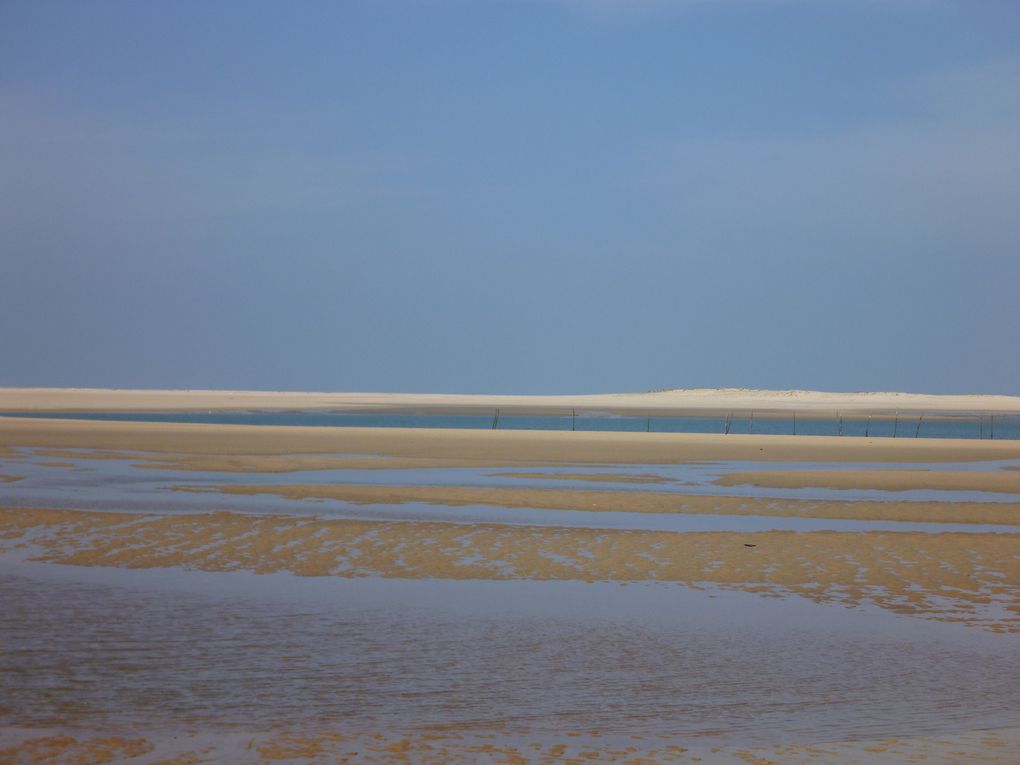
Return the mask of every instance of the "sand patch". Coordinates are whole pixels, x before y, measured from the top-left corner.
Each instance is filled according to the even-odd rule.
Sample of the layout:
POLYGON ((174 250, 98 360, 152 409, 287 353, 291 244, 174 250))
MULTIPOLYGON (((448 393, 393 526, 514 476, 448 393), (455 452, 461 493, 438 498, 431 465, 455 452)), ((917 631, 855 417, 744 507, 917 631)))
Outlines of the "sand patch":
POLYGON ((998 631, 1020 632, 1020 534, 933 534, 902 532, 828 532, 686 533, 414 522, 387 522, 244 515, 233 513, 170 516, 29 509, 0 509, 0 542, 6 549, 31 539, 32 559, 75 565, 144 568, 179 566, 206 571, 250 570, 261 573, 285 571, 304 576, 378 576, 396 578, 664 581, 695 585, 709 583, 769 594, 795 593, 819 602, 859 603, 866 600, 896 612, 986 627, 998 631))
POLYGON ((501 477, 526 479, 569 480, 585 481, 597 483, 657 484, 673 482, 673 479, 651 474, 603 473, 579 473, 559 472, 555 473, 525 472, 505 472, 491 473, 488 477, 501 477))
POLYGON ((589 762, 627 763, 631 765, 745 765, 749 763, 795 765, 901 765, 905 763, 936 762, 945 765, 1004 765, 1020 759, 1020 729, 957 732, 944 735, 817 743, 790 743, 748 747, 728 745, 712 746, 674 736, 604 736, 598 731, 571 731, 552 736, 502 728, 481 729, 470 726, 437 726, 393 731, 264 731, 244 730, 226 734, 212 730, 173 732, 148 728, 131 731, 132 738, 107 734, 89 735, 52 729, 35 734, 29 729, 13 731, 20 743, 0 749, 0 765, 99 765, 113 761, 144 765, 191 765, 202 762, 226 762, 363 763, 367 765, 393 765, 401 763, 485 765, 579 765, 589 762))
POLYGON ((693 461, 951 462, 1020 459, 1020 441, 999 441, 924 439, 878 439, 801 436, 477 430, 449 430, 414 428, 333 428, 55 420, 0 418, 0 449, 19 447, 155 452, 173 456, 169 462, 194 466, 230 458, 349 455, 369 455, 414 461, 427 460, 443 466, 529 467, 538 465, 609 464, 675 464, 693 461))
POLYGON ((747 471, 730 473, 715 480, 716 485, 723 486, 752 485, 757 487, 780 488, 797 488, 816 487, 838 489, 873 489, 889 491, 902 491, 924 489, 955 491, 981 491, 1020 494, 1020 475, 1015 472, 993 471, 872 470, 868 471, 850 470, 784 470, 780 471, 747 471))
POLYGON ((0 765, 42 764, 65 765, 99 765, 135 760, 151 752, 154 746, 143 738, 128 739, 118 736, 78 738, 68 735, 49 735, 30 739, 12 747, 0 749, 0 765))
POLYGON ((410 486, 331 484, 245 485, 228 484, 211 487, 175 487, 177 491, 190 492, 216 491, 233 495, 272 495, 287 499, 330 499, 365 505, 377 504, 426 503, 444 506, 484 505, 506 508, 517 508, 611 512, 702 514, 925 522, 934 523, 1020 524, 1020 503, 962 503, 804 500, 714 496, 656 492, 497 487, 439 486, 410 486))

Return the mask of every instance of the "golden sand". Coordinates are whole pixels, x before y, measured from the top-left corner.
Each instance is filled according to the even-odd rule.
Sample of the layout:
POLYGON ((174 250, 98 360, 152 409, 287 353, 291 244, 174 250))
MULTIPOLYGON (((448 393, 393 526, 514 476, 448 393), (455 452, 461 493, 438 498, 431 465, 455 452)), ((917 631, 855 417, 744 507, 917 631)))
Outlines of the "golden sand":
POLYGON ((63 733, 35 737, 11 747, 0 748, 0 765, 41 765, 50 763, 64 765, 103 765, 122 762, 141 762, 143 757, 153 751, 154 745, 144 738, 127 739, 121 736, 92 736, 79 738, 63 733))
POLYGON ((751 485, 759 487, 786 488, 820 487, 838 489, 872 489, 892 491, 922 490, 927 489, 957 491, 979 491, 1020 494, 1020 473, 1004 471, 961 471, 891 470, 853 470, 840 471, 826 470, 747 471, 730 473, 715 480, 715 484, 724 486, 751 485))
POLYGON ((335 466, 334 458, 361 458, 357 466, 372 467, 372 455, 410 461, 409 466, 523 466, 584 464, 673 464, 696 461, 944 462, 1020 459, 1020 441, 997 441, 930 439, 878 439, 802 436, 466 430, 446 430, 415 428, 330 428, 20 419, 0 417, 0 452, 11 454, 14 447, 156 452, 167 456, 168 462, 184 459, 185 466, 206 469, 230 458, 259 469, 263 457, 278 468, 282 457, 309 456, 324 460, 323 466, 335 466))
POLYGON ((447 486, 413 486, 333 484, 248 485, 228 484, 211 487, 175 487, 180 492, 219 492, 235 495, 272 495, 287 499, 332 499, 363 505, 377 504, 394 505, 411 502, 448 506, 483 505, 498 507, 603 512, 663 513, 825 518, 834 519, 1017 525, 1020 532, 1020 503, 972 503, 811 500, 710 496, 661 492, 534 488, 447 486))
POLYGON ((495 472, 488 475, 492 477, 497 477, 544 480, 569 480, 584 481, 596 483, 653 484, 671 483, 672 479, 663 476, 652 474, 602 473, 574 473, 564 472, 550 473, 517 471, 519 472, 495 472))
POLYGON ((1020 631, 1020 534, 784 532, 717 532, 691 533, 414 522, 388 522, 245 515, 228 512, 197 515, 153 515, 30 509, 0 509, 0 545, 20 545, 31 532, 34 559, 66 564, 142 568, 180 566, 207 571, 249 570, 261 573, 286 572, 307 576, 469 579, 507 579, 676 582, 690 585, 713 584, 772 594, 791 592, 822 602, 858 603, 867 600, 897 612, 982 626, 999 631, 1020 631))

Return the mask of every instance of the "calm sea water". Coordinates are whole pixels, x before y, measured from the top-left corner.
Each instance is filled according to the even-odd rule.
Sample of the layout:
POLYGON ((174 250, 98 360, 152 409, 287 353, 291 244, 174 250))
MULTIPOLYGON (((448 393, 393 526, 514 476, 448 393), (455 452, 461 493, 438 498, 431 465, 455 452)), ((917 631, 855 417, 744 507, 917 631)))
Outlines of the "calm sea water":
POLYGON ((2 416, 153 422, 334 427, 377 427, 581 431, 639 432, 829 435, 915 438, 1020 439, 1020 415, 976 416, 827 417, 723 416, 652 416, 648 417, 591 413, 533 416, 496 413, 480 414, 388 413, 357 413, 326 411, 220 411, 216 412, 77 412, 3 413, 2 416))

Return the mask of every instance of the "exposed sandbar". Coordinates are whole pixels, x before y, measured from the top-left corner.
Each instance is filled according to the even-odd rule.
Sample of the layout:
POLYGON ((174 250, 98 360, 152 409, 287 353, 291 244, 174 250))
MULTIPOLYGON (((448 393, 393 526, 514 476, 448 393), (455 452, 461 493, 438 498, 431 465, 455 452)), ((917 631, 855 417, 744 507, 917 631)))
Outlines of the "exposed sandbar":
POLYGON ((409 461, 409 466, 433 465, 526 466, 566 464, 671 464, 694 461, 727 461, 931 462, 1020 459, 1020 441, 937 439, 846 438, 819 436, 732 435, 706 434, 473 430, 402 428, 333 428, 25 419, 0 417, 0 451, 18 447, 136 451, 182 455, 187 466, 201 468, 202 459, 269 457, 275 460, 284 455, 374 455, 409 461))
POLYGON ((873 489, 889 491, 902 491, 930 489, 952 491, 978 491, 1020 494, 1020 473, 1004 471, 981 471, 879 470, 866 471, 852 470, 843 471, 823 470, 784 470, 780 471, 755 471, 735 472, 722 476, 714 481, 717 485, 725 486, 748 485, 771 488, 796 488, 815 487, 839 489, 873 489))
POLYGON ((272 495, 287 499, 330 499, 365 505, 377 504, 394 505, 411 502, 448 506, 485 505, 497 507, 604 512, 667 513, 819 518, 940 523, 997 524, 1020 524, 1020 503, 913 502, 814 500, 709 496, 659 492, 497 487, 365 485, 361 484, 247 485, 230 484, 211 487, 177 487, 177 491, 192 492, 216 491, 233 495, 272 495))
POLYGON ((599 483, 632 484, 658 484, 669 483, 673 480, 663 476, 652 474, 604 473, 579 473, 559 472, 553 473, 516 471, 518 472, 495 472, 488 475, 492 477, 529 479, 548 480, 572 480, 599 483))
POLYGON ((912 532, 709 532, 693 533, 426 522, 387 522, 238 514, 154 515, 31 509, 0 509, 0 549, 31 543, 35 559, 65 564, 141 568, 180 566, 207 571, 289 572, 304 576, 379 576, 397 578, 665 581, 695 585, 709 583, 765 593, 793 592, 820 602, 858 603, 867 600, 901 613, 982 626, 998 631, 1020 631, 1020 534, 931 534, 912 532))

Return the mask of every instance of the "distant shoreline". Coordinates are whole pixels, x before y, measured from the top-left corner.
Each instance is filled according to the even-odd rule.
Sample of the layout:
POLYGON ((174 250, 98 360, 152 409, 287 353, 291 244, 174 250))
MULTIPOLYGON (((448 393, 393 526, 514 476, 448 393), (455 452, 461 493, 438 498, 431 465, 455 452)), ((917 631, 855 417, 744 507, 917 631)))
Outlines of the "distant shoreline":
POLYGON ((490 412, 497 408, 506 413, 547 413, 571 410, 634 414, 670 414, 751 413, 835 413, 873 415, 954 413, 961 414, 1020 414, 1020 396, 973 394, 944 395, 883 392, 834 393, 811 391, 777 391, 742 389, 684 389, 639 393, 560 395, 522 395, 324 392, 102 389, 82 388, 0 388, 0 411, 12 412, 51 411, 194 411, 267 410, 410 411, 453 413, 490 412))

